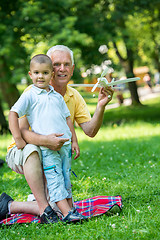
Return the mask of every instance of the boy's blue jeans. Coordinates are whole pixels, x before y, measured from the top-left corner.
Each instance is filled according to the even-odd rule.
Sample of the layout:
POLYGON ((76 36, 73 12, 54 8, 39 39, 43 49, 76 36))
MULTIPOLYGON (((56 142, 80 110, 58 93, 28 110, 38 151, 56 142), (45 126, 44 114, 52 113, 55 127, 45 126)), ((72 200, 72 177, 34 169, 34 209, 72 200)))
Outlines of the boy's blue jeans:
POLYGON ((47 182, 47 186, 49 191, 50 201, 53 202, 57 202, 67 198, 71 198, 72 197, 71 184, 70 178, 71 172, 71 156, 72 158, 71 144, 66 144, 68 145, 63 145, 60 151, 53 151, 49 149, 40 150, 42 151, 42 157, 43 167, 45 175, 47 182))

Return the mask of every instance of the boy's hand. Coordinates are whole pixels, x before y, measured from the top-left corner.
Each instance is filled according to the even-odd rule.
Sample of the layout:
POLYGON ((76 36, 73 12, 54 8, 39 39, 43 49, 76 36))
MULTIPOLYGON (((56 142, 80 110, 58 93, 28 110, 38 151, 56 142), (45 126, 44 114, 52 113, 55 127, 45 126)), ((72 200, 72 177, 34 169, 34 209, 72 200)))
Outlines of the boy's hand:
POLYGON ((73 156, 75 151, 76 152, 76 156, 75 154, 74 159, 77 159, 80 155, 80 150, 77 142, 72 142, 72 154, 73 156))
POLYGON ((15 141, 16 143, 17 149, 23 149, 26 145, 26 143, 23 139, 19 139, 15 141))

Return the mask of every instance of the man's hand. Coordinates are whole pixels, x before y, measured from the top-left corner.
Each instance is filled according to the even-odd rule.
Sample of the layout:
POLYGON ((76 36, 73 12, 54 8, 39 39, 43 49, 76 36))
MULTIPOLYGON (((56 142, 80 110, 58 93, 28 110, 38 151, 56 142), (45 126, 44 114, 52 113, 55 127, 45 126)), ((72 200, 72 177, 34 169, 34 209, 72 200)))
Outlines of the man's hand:
POLYGON ((73 156, 76 151, 76 156, 75 154, 74 159, 77 159, 80 155, 80 150, 77 142, 72 142, 72 154, 73 156))
POLYGON ((105 107, 111 100, 114 92, 112 88, 109 86, 108 86, 104 88, 101 88, 99 94, 98 98, 98 102, 97 107, 93 116, 91 120, 87 122, 81 123, 80 125, 83 130, 87 136, 88 135, 90 137, 94 137, 97 133, 101 126, 103 120, 104 110, 105 112, 105 107))
POLYGON ((64 143, 70 140, 67 138, 59 138, 65 134, 60 134, 52 133, 54 134, 46 135, 45 138, 46 138, 45 145, 42 146, 45 146, 50 149, 56 151, 60 150, 64 143))
POLYGON ((99 95, 98 98, 98 104, 101 108, 102 106, 105 107, 112 99, 112 98, 114 91, 111 87, 107 86, 109 87, 104 88, 104 87, 100 89, 99 95))

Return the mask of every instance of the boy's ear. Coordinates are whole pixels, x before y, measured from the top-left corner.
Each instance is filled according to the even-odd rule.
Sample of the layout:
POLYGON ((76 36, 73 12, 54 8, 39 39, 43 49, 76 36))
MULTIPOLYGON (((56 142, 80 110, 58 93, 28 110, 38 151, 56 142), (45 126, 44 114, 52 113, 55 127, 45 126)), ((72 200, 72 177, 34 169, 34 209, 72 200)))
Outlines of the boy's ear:
POLYGON ((33 79, 31 77, 32 75, 30 71, 28 73, 31 79, 33 79))
POLYGON ((54 70, 52 73, 52 79, 53 79, 55 75, 54 70))
POLYGON ((52 75, 50 81, 50 83, 48 84, 52 85, 54 77, 54 72, 53 70, 52 75))

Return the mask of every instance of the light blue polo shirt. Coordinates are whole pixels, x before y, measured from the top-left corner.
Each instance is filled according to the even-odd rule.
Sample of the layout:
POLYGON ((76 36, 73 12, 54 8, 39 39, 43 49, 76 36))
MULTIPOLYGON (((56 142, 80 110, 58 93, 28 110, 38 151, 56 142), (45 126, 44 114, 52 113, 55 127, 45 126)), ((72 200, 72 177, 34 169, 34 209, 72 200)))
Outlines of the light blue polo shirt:
POLYGON ((50 90, 48 93, 45 89, 41 89, 33 85, 32 86, 28 91, 23 93, 18 100, 10 110, 16 112, 19 116, 20 117, 26 115, 27 118, 32 130, 33 131, 39 134, 46 135, 48 135, 54 133, 65 133, 62 137, 71 139, 69 140, 71 141, 64 143, 67 144, 72 141, 71 140, 72 135, 70 130, 67 124, 66 119, 70 114, 70 113, 65 102, 63 98, 60 94, 56 92, 52 86, 49 86, 50 90))

